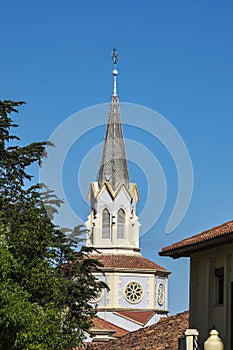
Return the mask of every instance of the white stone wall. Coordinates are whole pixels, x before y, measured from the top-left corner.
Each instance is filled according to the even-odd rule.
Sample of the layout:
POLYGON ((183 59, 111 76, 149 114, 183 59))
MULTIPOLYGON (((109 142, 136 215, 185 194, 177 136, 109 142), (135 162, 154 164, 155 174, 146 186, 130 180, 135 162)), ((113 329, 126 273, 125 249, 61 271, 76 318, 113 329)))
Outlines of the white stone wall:
POLYGON ((92 183, 89 193, 89 198, 92 210, 86 223, 86 227, 88 232, 87 235, 86 245, 101 248, 110 248, 119 247, 131 249, 139 249, 139 234, 140 224, 135 213, 136 199, 122 186, 120 190, 113 195, 108 186, 103 185, 99 191, 98 184, 92 183), (108 209, 110 214, 110 237, 102 239, 102 213, 105 207, 108 209), (122 208, 125 213, 125 231, 124 238, 117 238, 117 219, 118 211, 122 208))
MULTIPOLYGON (((97 316, 127 330, 131 332, 139 329, 143 326, 139 324, 123 317, 122 317, 111 311, 106 311, 108 312, 102 311, 98 311, 97 316)), ((164 315, 162 315, 156 314, 152 316, 144 326, 145 327, 157 323, 161 317, 164 317, 164 315)))
POLYGON ((120 278, 120 306, 123 308, 149 309, 149 300, 154 298, 153 292, 151 293, 152 292, 148 289, 149 275, 143 276, 139 274, 135 274, 133 275, 124 275, 126 276, 121 275, 120 278), (140 283, 143 289, 143 294, 142 299, 138 302, 136 303, 132 303, 127 300, 125 296, 125 289, 126 285, 130 282, 135 282, 133 281, 140 283))
POLYGON ((137 272, 133 273, 127 272, 123 272, 119 271, 110 272, 106 272, 104 276, 98 273, 94 274, 101 280, 104 281, 109 286, 110 290, 104 292, 102 298, 98 303, 98 308, 101 309, 136 309, 145 311, 146 310, 155 310, 166 313, 168 310, 168 277, 160 277, 156 276, 156 273, 149 272, 147 273, 141 273, 137 272), (130 302, 127 298, 125 292, 125 286, 130 282, 138 282, 142 286, 143 290, 143 294, 141 300, 137 302, 130 302), (163 295, 162 302, 158 303, 158 291, 159 285, 163 285, 163 295))

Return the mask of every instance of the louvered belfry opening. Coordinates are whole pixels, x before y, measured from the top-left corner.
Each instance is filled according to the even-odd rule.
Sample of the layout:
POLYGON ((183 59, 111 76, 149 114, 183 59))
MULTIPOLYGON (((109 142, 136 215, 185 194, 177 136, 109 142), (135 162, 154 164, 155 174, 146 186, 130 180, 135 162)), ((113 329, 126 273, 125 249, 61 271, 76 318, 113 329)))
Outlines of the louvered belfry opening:
POLYGON ((126 157, 126 151, 125 147, 121 121, 120 108, 118 96, 112 96, 112 101, 111 103, 109 117, 107 126, 101 161, 98 173, 98 182, 100 187, 107 180, 111 186, 113 190, 117 190, 118 186, 124 184, 128 189, 129 185, 129 178, 128 165, 126 157))

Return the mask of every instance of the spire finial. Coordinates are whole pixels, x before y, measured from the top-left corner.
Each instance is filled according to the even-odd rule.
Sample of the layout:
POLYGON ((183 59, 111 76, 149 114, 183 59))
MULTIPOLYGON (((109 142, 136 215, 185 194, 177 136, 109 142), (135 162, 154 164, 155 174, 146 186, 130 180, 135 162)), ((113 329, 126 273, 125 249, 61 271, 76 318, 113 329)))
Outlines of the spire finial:
POLYGON ((115 45, 112 52, 112 57, 114 65, 114 68, 112 73, 114 77, 114 83, 113 96, 117 96, 117 89, 116 78, 118 74, 118 72, 116 68, 116 67, 118 60, 118 56, 116 48, 116 45, 115 45))
POLYGON ((114 64, 114 68, 116 68, 116 65, 118 61, 118 56, 116 48, 116 44, 115 43, 112 53, 112 57, 114 64))

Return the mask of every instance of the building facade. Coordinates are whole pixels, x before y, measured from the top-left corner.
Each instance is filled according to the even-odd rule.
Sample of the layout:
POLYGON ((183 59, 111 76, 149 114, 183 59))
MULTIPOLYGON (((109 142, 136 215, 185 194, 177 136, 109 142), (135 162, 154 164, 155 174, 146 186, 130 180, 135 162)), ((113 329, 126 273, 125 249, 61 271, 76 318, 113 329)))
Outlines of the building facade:
POLYGON ((132 332, 141 327, 157 322, 161 316, 168 314, 168 271, 164 268, 142 256, 140 252, 139 237, 140 224, 136 212, 136 207, 139 196, 136 184, 130 182, 121 118, 119 99, 117 93, 117 78, 118 72, 116 68, 118 58, 115 48, 113 54, 114 68, 113 72, 114 80, 114 85, 102 154, 98 172, 98 180, 91 183, 88 195, 91 211, 86 224, 87 233, 86 242, 87 246, 95 248, 97 252, 91 256, 102 261, 104 275, 100 273, 97 277, 106 282, 110 288, 109 292, 103 291, 96 300, 92 300, 92 304, 97 304, 98 310, 97 316, 132 332))
POLYGON ((190 328, 196 328, 199 332, 199 340, 201 347, 204 341, 209 335, 209 331, 214 328, 218 329, 219 335, 223 341, 225 350, 233 350, 233 221, 231 221, 176 243, 162 249, 160 255, 176 258, 183 257, 190 257, 190 328))

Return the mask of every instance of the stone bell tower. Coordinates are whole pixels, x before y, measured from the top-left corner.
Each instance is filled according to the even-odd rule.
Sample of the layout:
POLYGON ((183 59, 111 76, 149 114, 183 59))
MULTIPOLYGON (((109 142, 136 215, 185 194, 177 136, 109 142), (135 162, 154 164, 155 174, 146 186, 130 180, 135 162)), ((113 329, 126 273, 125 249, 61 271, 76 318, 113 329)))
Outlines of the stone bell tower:
POLYGON ((128 330, 135 330, 146 325, 157 322, 161 316, 168 312, 168 271, 155 263, 143 257, 140 252, 139 241, 139 233, 140 225, 136 212, 136 205, 139 198, 137 184, 130 182, 126 152, 122 127, 119 99, 117 93, 117 78, 118 72, 116 68, 118 57, 115 47, 112 54, 114 64, 113 75, 113 91, 101 160, 98 171, 98 180, 91 183, 88 196, 90 202, 91 212, 86 223, 87 232, 86 245, 99 251, 92 256, 102 262, 105 275, 99 274, 98 278, 109 284, 110 292, 104 291, 97 299, 92 302, 97 304, 99 317, 116 325, 128 330))

